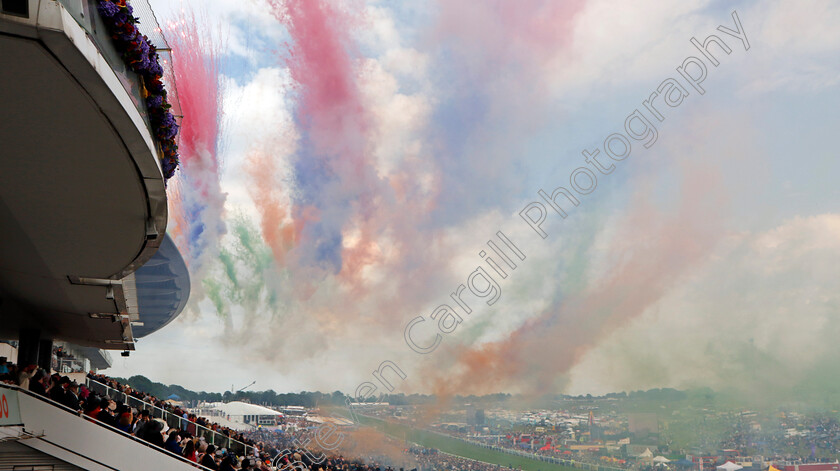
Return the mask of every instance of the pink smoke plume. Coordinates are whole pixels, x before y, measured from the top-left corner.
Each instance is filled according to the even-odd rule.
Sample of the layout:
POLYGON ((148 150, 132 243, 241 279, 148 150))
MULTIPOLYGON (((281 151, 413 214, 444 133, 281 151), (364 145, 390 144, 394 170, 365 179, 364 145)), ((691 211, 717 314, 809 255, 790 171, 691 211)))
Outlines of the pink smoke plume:
POLYGON ((275 16, 288 30, 293 40, 287 63, 297 96, 296 119, 304 134, 303 155, 298 155, 296 194, 302 195, 289 210, 279 210, 277 197, 268 197, 270 182, 266 181, 259 166, 267 163, 265 158, 250 159, 247 165, 256 187, 254 202, 260 214, 263 235, 269 241, 278 264, 293 266, 302 273, 311 273, 318 278, 316 266, 331 254, 341 259, 336 271, 351 282, 360 270, 375 260, 372 223, 374 218, 376 189, 380 185, 368 150, 369 120, 358 89, 356 63, 352 51, 350 28, 355 20, 351 11, 342 11, 324 0, 288 1, 268 0, 275 16), (361 236, 355 244, 335 246, 335 239, 344 241, 345 231, 358 228, 361 236), (291 216, 294 229, 286 230, 278 219, 284 219, 291 216))
POLYGON ((225 233, 223 218, 226 195, 221 191, 218 151, 222 136, 221 127, 222 114, 219 69, 220 46, 210 38, 206 30, 200 29, 196 25, 208 23, 196 18, 192 12, 182 12, 179 20, 168 25, 168 36, 173 55, 172 72, 178 92, 177 112, 183 116, 179 134, 179 149, 181 164, 178 184, 179 188, 173 213, 180 216, 175 219, 177 228, 175 232, 179 235, 176 239, 193 268, 199 268, 205 259, 216 253, 220 237, 225 233))
MULTIPOLYGON (((368 101, 360 90, 361 59, 354 45, 353 29, 365 19, 361 2, 338 3, 327 0, 266 0, 276 18, 292 36, 285 61, 294 85, 289 91, 296 101, 293 117, 302 137, 292 160, 292 182, 276 178, 270 150, 275 146, 263 143, 245 165, 252 181, 251 194, 260 218, 261 231, 278 264, 294 272, 294 295, 305 298, 312 292, 311 285, 333 274, 353 298, 337 302, 345 316, 352 317, 343 306, 357 305, 373 287, 365 284, 364 274, 373 266, 391 282, 409 286, 439 279, 437 267, 445 263, 449 249, 431 219, 440 208, 437 199, 445 190, 444 168, 436 159, 453 157, 447 150, 435 155, 404 155, 397 167, 379 176, 372 148, 378 136, 368 101), (333 272, 318 264, 334 252, 338 254, 333 272), (291 199, 282 199, 280 189, 284 187, 291 199), (424 223, 430 226, 429 233, 418 230, 424 223), (437 245, 430 250, 423 248, 430 243, 437 245)), ((465 43, 483 50, 488 68, 518 69, 513 61, 519 51, 529 51, 529 70, 538 68, 547 55, 569 46, 572 19, 580 6, 580 1, 560 7, 548 2, 529 2, 523 12, 500 3, 476 8, 482 12, 479 24, 472 20, 461 22, 462 30, 452 32, 452 21, 464 19, 465 12, 448 4, 441 5, 441 32, 466 36, 465 43), (492 59, 493 53, 508 57, 503 62, 492 59), (505 49, 500 45, 514 41, 517 47, 505 49)), ((406 302, 377 294, 377 310, 392 312, 394 307, 406 302)), ((469 158, 479 173, 490 167, 480 153, 469 158)), ((438 142, 428 142, 422 153, 432 153, 438 142)))

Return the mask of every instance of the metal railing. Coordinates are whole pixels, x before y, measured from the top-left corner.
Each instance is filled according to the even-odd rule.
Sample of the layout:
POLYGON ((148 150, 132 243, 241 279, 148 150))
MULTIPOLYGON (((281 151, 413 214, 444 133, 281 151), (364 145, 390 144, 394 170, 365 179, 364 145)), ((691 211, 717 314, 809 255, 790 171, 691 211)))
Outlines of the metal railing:
POLYGON ((148 410, 152 418, 159 418, 164 420, 170 428, 176 428, 184 430, 197 437, 202 438, 209 444, 213 444, 218 448, 224 448, 238 455, 248 456, 254 453, 253 447, 204 426, 137 398, 122 392, 90 378, 86 378, 86 386, 92 391, 116 401, 122 402, 138 410, 148 410))
POLYGON ((96 418, 84 414, 80 411, 76 411, 45 396, 34 393, 19 386, 10 384, 0 383, 0 388, 15 390, 19 393, 25 394, 38 400, 52 405, 57 408, 94 423, 144 446, 154 449, 184 463, 204 471, 213 471, 208 468, 198 463, 193 462, 183 457, 140 438, 134 436, 101 421, 96 418))
POLYGON ((77 359, 61 358, 57 360, 57 367, 54 369, 61 374, 85 372, 85 364, 83 360, 77 359))

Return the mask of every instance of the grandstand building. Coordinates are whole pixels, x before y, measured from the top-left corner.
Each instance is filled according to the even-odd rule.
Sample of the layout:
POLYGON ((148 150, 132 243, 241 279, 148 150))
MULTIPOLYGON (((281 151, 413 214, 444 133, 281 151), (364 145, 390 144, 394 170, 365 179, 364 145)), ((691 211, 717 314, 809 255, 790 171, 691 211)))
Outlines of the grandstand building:
POLYGON ((264 406, 238 401, 232 401, 227 403, 223 403, 219 402, 202 404, 196 411, 206 416, 211 417, 216 421, 237 430, 247 430, 256 428, 261 426, 268 427, 278 427, 285 414, 264 406))
MULTIPOLYGON (((131 407, 148 410, 158 420, 189 427, 182 419, 85 377, 87 371, 109 367, 113 350, 129 355, 138 340, 164 327, 182 312, 189 296, 190 280, 184 260, 167 233, 166 179, 174 169, 171 147, 148 99, 155 93, 148 77, 130 67, 101 10, 99 0, 1 0, 0 7, 0 169, 0 340, 0 354, 21 368, 32 365, 66 376, 108 397, 124 399, 131 407)), ((0 469, 99 470, 194 470, 200 466, 15 384, 0 383, 0 469)), ((134 0, 134 14, 149 13, 137 27, 164 57, 166 45, 145 0, 134 0)), ((192 428, 211 442, 233 449, 238 445, 212 431, 192 428)), ((170 89, 169 102, 177 98, 170 89)))

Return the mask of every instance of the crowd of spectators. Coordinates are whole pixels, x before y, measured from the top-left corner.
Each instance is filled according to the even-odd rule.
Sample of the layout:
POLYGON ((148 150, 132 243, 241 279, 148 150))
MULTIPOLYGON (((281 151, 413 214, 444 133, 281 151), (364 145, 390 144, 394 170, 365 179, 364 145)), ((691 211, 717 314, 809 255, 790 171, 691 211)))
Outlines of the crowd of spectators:
MULTIPOLYGON (((14 384, 59 403, 80 415, 111 427, 212 470, 231 471, 243 470, 274 471, 280 469, 297 470, 297 461, 314 471, 406 471, 405 467, 395 467, 393 457, 374 455, 349 459, 341 455, 325 456, 325 459, 315 459, 309 450, 299 448, 297 444, 311 442, 312 429, 294 430, 259 429, 242 433, 219 425, 203 417, 197 417, 181 407, 120 383, 104 375, 89 373, 87 377, 112 389, 111 398, 59 374, 51 374, 35 365, 19 368, 0 356, 0 381, 14 384), (208 428, 250 446, 249 456, 237 456, 232 452, 207 443, 204 438, 196 436, 196 424, 208 428), (155 406, 183 419, 178 427, 170 427, 165 420, 153 417, 148 410, 135 408, 125 402, 130 397, 155 406)), ((499 471, 503 467, 441 453, 433 449, 414 447, 403 450, 406 458, 402 463, 410 462, 414 467, 409 471, 499 471)))
MULTIPOLYGON (((314 431, 310 429, 297 430, 293 432, 267 429, 260 429, 247 432, 249 437, 257 441, 257 448, 261 450, 260 459, 267 465, 274 465, 277 469, 296 470, 297 463, 303 463, 306 468, 313 471, 397 471, 406 471, 405 468, 397 468, 391 465, 393 460, 383 455, 372 455, 364 457, 346 458, 340 454, 324 454, 319 450, 309 450, 298 446, 297 444, 314 443, 314 431)), ((415 468, 410 471, 419 471, 415 468)))
MULTIPOLYGON (((193 426, 169 427, 164 420, 152 417, 148 410, 134 408, 125 403, 96 393, 65 376, 51 374, 33 364, 22 368, 7 361, 6 357, 0 357, 0 381, 9 384, 16 384, 21 388, 50 399, 85 417, 118 430, 213 470, 227 471, 260 469, 255 459, 239 457, 225 449, 220 449, 195 435, 195 423, 184 421, 193 426)), ((119 387, 121 391, 145 401, 163 404, 155 398, 126 387, 119 387)), ((234 438, 248 440, 234 431, 216 426, 216 430, 234 438)), ((193 416, 196 422, 205 424, 210 429, 217 424, 212 424, 202 418, 193 416)), ((179 408, 169 410, 186 418, 191 416, 179 408)), ((102 381, 108 378, 90 373, 91 378, 102 381)), ((109 386, 122 386, 111 380, 109 386)))
POLYGON ((197 431, 196 425, 209 429, 224 436, 243 443, 247 445, 254 446, 253 442, 240 432, 218 424, 204 417, 197 416, 189 412, 177 404, 160 399, 150 394, 134 389, 127 385, 124 385, 109 377, 101 374, 90 373, 86 376, 92 380, 104 385, 118 392, 154 406, 184 419, 184 429, 195 435, 197 431))

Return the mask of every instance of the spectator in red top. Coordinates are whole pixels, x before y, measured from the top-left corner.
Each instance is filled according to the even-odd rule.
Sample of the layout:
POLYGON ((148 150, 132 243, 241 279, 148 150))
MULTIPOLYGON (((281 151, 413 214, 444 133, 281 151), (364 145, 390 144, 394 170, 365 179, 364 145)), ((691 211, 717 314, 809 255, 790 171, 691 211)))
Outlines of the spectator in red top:
POLYGON ((187 459, 193 462, 197 462, 197 456, 194 441, 190 439, 186 441, 186 443, 184 447, 183 456, 187 459))
POLYGON ((86 404, 85 410, 85 414, 95 419, 101 411, 101 402, 95 398, 90 398, 86 404))

